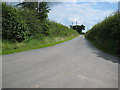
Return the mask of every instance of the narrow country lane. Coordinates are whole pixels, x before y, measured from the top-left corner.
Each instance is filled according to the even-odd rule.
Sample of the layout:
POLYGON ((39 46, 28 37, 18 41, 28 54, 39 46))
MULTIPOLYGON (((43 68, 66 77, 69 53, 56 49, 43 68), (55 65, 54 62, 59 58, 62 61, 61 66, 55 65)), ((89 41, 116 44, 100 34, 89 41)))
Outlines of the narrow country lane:
POLYGON ((45 48, 27 51, 16 53, 15 54, 3 55, 2 60, 2 84, 3 88, 118 88, 118 67, 117 58, 102 52, 97 49, 88 41, 82 35, 74 39, 57 45, 45 48))

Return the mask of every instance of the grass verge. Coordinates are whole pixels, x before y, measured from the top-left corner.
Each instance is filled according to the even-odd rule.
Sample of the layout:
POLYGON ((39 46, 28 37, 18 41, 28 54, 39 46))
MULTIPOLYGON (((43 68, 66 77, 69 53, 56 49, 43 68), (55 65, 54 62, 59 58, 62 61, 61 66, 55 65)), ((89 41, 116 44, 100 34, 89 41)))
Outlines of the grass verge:
POLYGON ((28 41, 29 42, 16 43, 12 43, 5 41, 2 42, 2 53, 0 53, 1 54, 3 55, 8 54, 19 52, 24 51, 35 49, 39 49, 40 48, 52 46, 58 44, 72 39, 76 37, 78 37, 78 35, 74 36, 67 38, 69 37, 63 37, 65 38, 61 37, 51 38, 47 37, 43 39, 45 40, 34 40, 36 39, 32 40, 28 41))

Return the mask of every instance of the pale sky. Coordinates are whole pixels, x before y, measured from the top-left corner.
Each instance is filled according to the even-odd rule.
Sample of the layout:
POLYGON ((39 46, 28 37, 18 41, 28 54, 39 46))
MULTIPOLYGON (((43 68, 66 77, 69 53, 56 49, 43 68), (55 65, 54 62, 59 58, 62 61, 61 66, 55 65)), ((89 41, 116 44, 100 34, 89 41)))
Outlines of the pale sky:
MULTIPOLYGON (((51 9, 49 14, 48 15, 50 20, 55 21, 64 25, 68 26, 72 24, 73 21, 74 25, 75 25, 76 20, 80 26, 82 24, 86 26, 85 31, 85 32, 91 28, 93 26, 104 19, 105 18, 110 15, 114 12, 118 10, 118 1, 120 0, 45 0, 43 1, 48 1, 50 4, 50 9, 51 9)), ((24 0, 8 0, 10 2, 18 2, 18 1, 22 2, 24 0)), ((4 2, 7 1, 7 0, 3 0, 4 2)), ((31 0, 31 2, 34 1, 34 0, 31 0)), ((38 1, 42 1, 44 0, 40 0, 38 1)), ((37 1, 39 0, 36 0, 37 1)))
POLYGON ((91 27, 104 19, 105 17, 111 15, 109 14, 113 14, 114 11, 117 11, 118 7, 118 6, 117 2, 81 2, 74 0, 74 2, 61 2, 63 3, 58 2, 54 3, 56 2, 51 2, 50 5, 51 10, 49 14, 49 19, 53 21, 55 21, 64 25, 68 26, 72 24, 73 21, 74 25, 77 19, 78 24, 82 24, 86 26, 86 31, 91 28, 91 27))

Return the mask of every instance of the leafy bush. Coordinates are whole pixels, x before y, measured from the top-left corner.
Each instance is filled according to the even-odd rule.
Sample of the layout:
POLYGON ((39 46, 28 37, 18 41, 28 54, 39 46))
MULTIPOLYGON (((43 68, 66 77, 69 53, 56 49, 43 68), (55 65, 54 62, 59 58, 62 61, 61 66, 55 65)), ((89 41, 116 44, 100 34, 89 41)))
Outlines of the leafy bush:
POLYGON ((106 18, 106 19, 99 23, 94 26, 93 27, 92 29, 87 32, 85 36, 89 39, 93 40, 97 43, 98 43, 100 47, 101 47, 108 52, 115 54, 116 54, 120 55, 120 50, 119 52, 120 48, 120 15, 117 11, 116 13, 113 14, 115 15, 112 15, 106 18))
POLYGON ((76 31, 65 26, 55 22, 49 22, 49 35, 52 36, 56 37, 59 36, 64 37, 68 37, 76 35, 78 35, 77 31, 76 31))
POLYGON ((70 39, 74 37, 78 36, 78 32, 65 26, 57 23, 55 22, 50 21, 47 19, 48 8, 46 5, 46 3, 42 3, 39 5, 45 4, 42 6, 40 6, 42 11, 41 12, 41 13, 37 11, 36 6, 38 4, 31 2, 27 2, 27 3, 19 4, 24 6, 19 7, 16 7, 5 4, 7 3, 2 3, 2 16, 3 22, 2 20, 3 26, 3 31, 2 36, 3 34, 3 41, 2 39, 3 45, 2 43, 3 54, 13 53, 15 52, 27 50, 44 47, 53 45, 70 39), (44 10, 42 10, 43 8, 44 10), (45 10, 46 8, 47 10, 45 10), (42 14, 43 13, 45 14, 42 14), (40 15, 41 14, 43 15, 40 15))
POLYGON ((41 34, 42 32, 43 27, 41 26, 43 25, 41 21, 38 19, 37 14, 34 10, 30 10, 26 8, 22 9, 24 8, 19 8, 19 13, 22 17, 22 18, 25 22, 27 24, 30 35, 31 36, 36 36, 36 34, 41 34))
POLYGON ((27 38, 28 32, 28 28, 25 22, 21 17, 18 12, 17 9, 11 6, 9 6, 5 3, 2 3, 2 27, 3 25, 2 34, 2 38, 6 40, 7 38, 7 40, 16 41, 20 41, 18 42, 25 40, 23 39, 27 38))
POLYGON ((49 10, 50 10, 48 6, 47 7, 47 2, 39 2, 39 9, 38 6, 38 2, 23 2, 21 3, 20 3, 16 6, 22 6, 22 8, 28 8, 30 10, 35 10, 33 11, 38 12, 38 18, 43 21, 44 20, 48 17, 49 10))
POLYGON ((46 2, 40 2, 39 5, 39 10, 38 7, 38 3, 36 2, 23 2, 19 4, 16 6, 20 6, 18 5, 23 6, 19 9, 20 13, 20 14, 26 22, 29 28, 30 34, 30 35, 35 37, 36 38, 40 35, 41 37, 41 33, 42 34, 46 36, 48 36, 48 30, 49 30, 47 17, 49 16, 47 15, 50 9, 48 7, 46 2))

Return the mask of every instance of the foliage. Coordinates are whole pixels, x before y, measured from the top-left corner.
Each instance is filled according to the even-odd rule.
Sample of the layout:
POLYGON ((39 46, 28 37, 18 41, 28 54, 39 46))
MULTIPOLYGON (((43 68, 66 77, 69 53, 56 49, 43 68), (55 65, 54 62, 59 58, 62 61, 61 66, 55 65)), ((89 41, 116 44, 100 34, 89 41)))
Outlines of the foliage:
POLYGON ((38 39, 41 35, 42 34, 46 36, 48 35, 49 26, 48 25, 48 19, 47 21, 49 10, 50 10, 48 6, 47 7, 47 2, 40 2, 39 5, 39 9, 38 6, 38 2, 23 2, 19 4, 16 6, 21 6, 22 8, 21 12, 20 13, 26 21, 28 25, 30 32, 31 33, 33 33, 30 35, 37 37, 38 39))
POLYGON ((106 18, 101 22, 95 25, 92 29, 87 32, 85 36, 89 39, 93 40, 100 45, 100 47, 105 49, 106 51, 111 53, 120 55, 120 50, 119 52, 120 48, 120 13, 119 15, 116 11, 116 13, 113 14, 115 15, 112 15, 106 18))
MULTIPOLYGON (((0 13, 0 41, 2 38, 2 13, 0 13)), ((2 3, 0 1, 0 12, 2 12, 2 3)))
POLYGON ((47 7, 47 2, 40 2, 39 5, 39 17, 40 15, 39 19, 43 20, 47 18, 48 16, 48 14, 50 10, 48 6, 47 7))
POLYGON ((65 41, 71 38, 78 36, 78 34, 76 31, 65 26, 52 21, 49 21, 47 18, 48 8, 47 7, 45 3, 42 7, 41 5, 42 3, 39 5, 41 6, 43 10, 40 13, 40 8, 38 13, 38 11, 36 8, 36 3, 32 2, 33 3, 28 2, 27 4, 20 4, 20 7, 16 7, 5 4, 7 3, 2 3, 2 9, 3 17, 2 15, 3 21, 2 20, 3 26, 3 34, 2 32, 3 38, 3 43, 2 47, 3 51, 3 54, 6 54, 21 51, 27 50, 44 47, 49 46, 62 42, 63 40, 65 41), (46 8, 47 10, 45 10, 46 8), (44 14, 42 14, 43 12, 44 14), (43 17, 41 16, 43 15, 43 17))
POLYGON ((23 7, 23 8, 27 8, 31 10, 33 10, 37 12, 38 12, 38 18, 43 21, 45 19, 48 17, 49 10, 50 10, 48 6, 47 7, 47 2, 39 2, 39 9, 38 6, 38 2, 23 2, 21 3, 20 3, 16 6, 20 6, 19 5, 23 7))
POLYGON ((49 22, 49 30, 50 28, 49 32, 50 36, 55 36, 53 37, 62 36, 62 37, 69 36, 73 36, 71 35, 75 36, 73 35, 78 35, 78 33, 76 31, 65 26, 55 22, 49 22))
POLYGON ((40 37, 43 31, 43 23, 38 19, 37 14, 34 10, 30 10, 26 8, 22 9, 23 8, 19 8, 19 13, 22 17, 23 21, 24 19, 28 27, 28 29, 30 34, 29 35, 30 37, 33 36, 37 38, 40 37))
POLYGON ((26 24, 24 20, 22 19, 17 10, 17 9, 11 6, 9 6, 5 3, 2 3, 2 28, 3 26, 2 34, 2 38, 5 39, 13 41, 22 41, 27 38, 28 33, 28 29, 26 24))
POLYGON ((17 6, 20 6, 24 8, 29 8, 31 11, 31 9, 35 11, 38 11, 37 6, 37 2, 28 2, 24 1, 24 2, 17 4, 17 6))
POLYGON ((70 26, 71 28, 75 30, 80 34, 82 33, 82 30, 85 30, 85 26, 83 25, 73 25, 75 26, 70 26))

